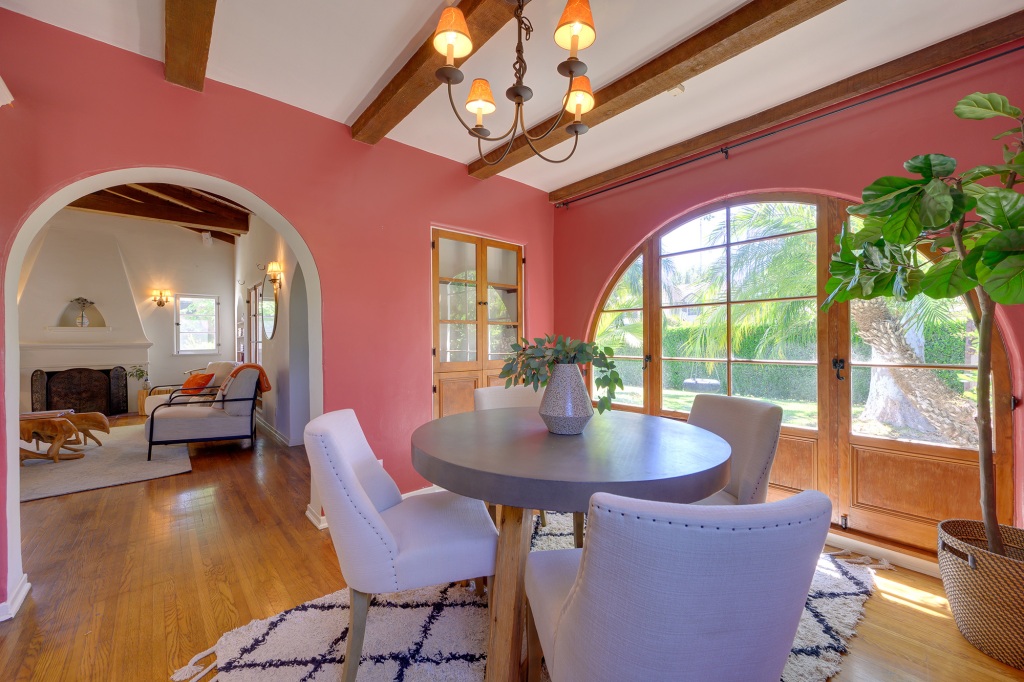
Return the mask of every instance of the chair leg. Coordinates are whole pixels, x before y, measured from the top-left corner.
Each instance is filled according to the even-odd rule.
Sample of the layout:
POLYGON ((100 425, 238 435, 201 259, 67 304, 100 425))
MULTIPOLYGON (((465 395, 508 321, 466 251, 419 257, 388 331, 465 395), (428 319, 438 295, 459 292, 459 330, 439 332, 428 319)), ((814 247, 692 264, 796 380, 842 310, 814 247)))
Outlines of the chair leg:
POLYGON ((539 510, 540 521, 542 527, 546 527, 548 524, 548 522, 545 510, 539 510))
POLYGON ((581 512, 577 512, 573 514, 573 528, 575 547, 578 548, 582 548, 583 544, 584 528, 584 521, 585 515, 581 512))
POLYGON ((541 670, 542 652, 538 634, 530 606, 528 600, 525 608, 527 619, 527 682, 539 682, 541 678, 541 670))
POLYGON ((370 595, 353 589, 349 587, 350 601, 350 618, 345 657, 342 675, 342 682, 355 682, 357 676, 365 632, 370 595))
POLYGON ((151 461, 152 455, 152 446, 153 446, 152 442, 150 442, 148 448, 148 450, 147 461, 151 461))

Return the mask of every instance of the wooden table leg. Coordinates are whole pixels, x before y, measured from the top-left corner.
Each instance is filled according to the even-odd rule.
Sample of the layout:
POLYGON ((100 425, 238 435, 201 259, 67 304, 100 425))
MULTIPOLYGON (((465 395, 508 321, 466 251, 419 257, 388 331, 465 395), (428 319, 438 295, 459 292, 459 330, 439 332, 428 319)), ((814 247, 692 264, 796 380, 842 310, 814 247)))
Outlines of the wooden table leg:
POLYGON ((498 523, 499 533, 493 590, 490 597, 490 625, 485 682, 519 682, 522 657, 524 586, 525 567, 532 527, 532 513, 520 508, 501 505, 498 523))

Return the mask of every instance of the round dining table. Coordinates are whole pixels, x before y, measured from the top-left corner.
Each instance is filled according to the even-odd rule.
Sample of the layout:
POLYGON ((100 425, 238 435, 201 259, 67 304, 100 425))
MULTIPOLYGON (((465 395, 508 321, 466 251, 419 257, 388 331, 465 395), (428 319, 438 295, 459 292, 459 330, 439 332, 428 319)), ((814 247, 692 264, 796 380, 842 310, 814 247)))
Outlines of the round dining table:
POLYGON ((676 420, 622 411, 611 411, 594 417, 581 435, 550 434, 534 406, 467 412, 428 422, 412 433, 412 462, 415 469, 430 482, 456 493, 500 505, 496 523, 499 533, 494 580, 490 596, 490 624, 485 682, 518 682, 522 661, 524 575, 533 524, 525 523, 535 509, 568 512, 586 512, 593 492, 607 492, 636 498, 681 503, 698 501, 724 488, 729 479, 731 447, 722 438, 706 430, 676 420))

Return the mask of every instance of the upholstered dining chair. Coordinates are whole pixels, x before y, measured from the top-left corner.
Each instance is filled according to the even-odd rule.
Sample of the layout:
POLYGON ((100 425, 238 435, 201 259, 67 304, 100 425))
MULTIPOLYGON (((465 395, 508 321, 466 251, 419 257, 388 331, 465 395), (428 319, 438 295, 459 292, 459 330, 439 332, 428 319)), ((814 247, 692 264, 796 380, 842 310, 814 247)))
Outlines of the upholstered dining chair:
POLYGON ((700 394, 695 397, 687 422, 710 431, 727 441, 732 448, 730 480, 724 489, 696 503, 704 505, 730 505, 763 503, 767 497, 769 477, 779 441, 783 409, 777 405, 753 399, 711 394, 700 394))
POLYGON ((532 386, 517 385, 510 387, 496 386, 474 389, 474 407, 476 411, 501 408, 522 407, 534 407, 539 408, 545 392, 544 387, 534 390, 532 386))
POLYGON ((642 501, 599 492, 591 497, 588 530, 583 549, 534 552, 528 556, 525 580, 528 609, 529 682, 539 681, 542 653, 552 682, 655 681, 778 682, 786 663, 830 522, 831 504, 827 496, 817 491, 806 491, 779 502, 736 506, 704 506, 642 501))
MULTIPOLYGON (((507 388, 503 386, 496 386, 474 389, 474 407, 475 411, 503 408, 522 407, 534 407, 539 409, 545 390, 542 386, 536 391, 532 386, 516 385, 507 388)), ((547 526, 546 510, 538 510, 542 525, 547 526)), ((578 514, 579 520, 580 534, 577 546, 581 546, 582 538, 582 514, 578 514)), ((574 514, 574 528, 577 523, 577 516, 574 514)))
POLYGON ((411 495, 403 499, 396 484, 381 466, 367 442, 353 410, 345 409, 316 417, 305 427, 304 440, 314 480, 321 497, 341 571, 350 591, 350 621, 342 681, 353 682, 357 675, 371 594, 409 590, 432 585, 493 576, 498 534, 482 502, 444 491, 411 495))

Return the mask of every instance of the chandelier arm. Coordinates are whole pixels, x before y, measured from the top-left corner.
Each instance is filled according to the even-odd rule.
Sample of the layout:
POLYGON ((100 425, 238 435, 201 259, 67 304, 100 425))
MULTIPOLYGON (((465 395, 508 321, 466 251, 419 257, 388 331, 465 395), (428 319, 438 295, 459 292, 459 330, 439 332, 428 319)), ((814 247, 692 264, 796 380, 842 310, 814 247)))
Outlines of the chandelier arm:
MULTIPOLYGON (((479 140, 491 141, 495 142, 503 140, 515 131, 518 111, 513 113, 512 124, 506 132, 500 136, 488 137, 482 137, 473 133, 473 129, 465 123, 458 111, 454 103, 451 84, 447 84, 449 100, 453 113, 465 129, 475 138, 479 140)), ((518 110, 522 106, 517 104, 516 106, 518 110)))
POLYGON ((472 128, 465 123, 458 111, 454 103, 452 92, 452 87, 451 82, 447 84, 448 95, 452 110, 457 119, 460 123, 468 132, 472 133, 472 128))
MULTIPOLYGON (((565 117, 566 112, 563 106, 560 110, 558 115, 553 123, 547 131, 537 136, 530 136, 521 112, 520 117, 520 121, 523 131, 523 135, 529 140, 538 141, 546 138, 556 129, 565 117)), ((572 91, 572 87, 574 76, 570 76, 568 88, 563 102, 567 102, 569 95, 572 91)))
POLYGON ((482 149, 482 142, 480 138, 478 138, 478 152, 480 160, 485 164, 489 166, 493 166, 501 163, 511 150, 516 137, 511 137, 506 145, 504 150, 498 159, 493 162, 488 161, 482 149))
POLYGON ((573 156, 577 147, 579 137, 579 133, 574 133, 574 142, 571 150, 563 159, 552 159, 545 156, 535 147, 530 139, 526 138, 529 145, 534 154, 543 160, 550 163, 563 163, 573 156))

